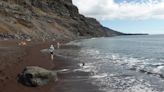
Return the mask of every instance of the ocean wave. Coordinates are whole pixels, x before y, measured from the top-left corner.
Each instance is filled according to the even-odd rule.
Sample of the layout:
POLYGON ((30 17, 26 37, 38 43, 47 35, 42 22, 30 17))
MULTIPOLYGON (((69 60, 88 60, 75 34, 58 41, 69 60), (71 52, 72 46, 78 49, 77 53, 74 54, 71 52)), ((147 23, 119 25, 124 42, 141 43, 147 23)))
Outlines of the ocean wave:
POLYGON ((100 87, 100 90, 102 90, 106 92, 161 92, 156 90, 150 85, 151 84, 142 80, 138 80, 132 75, 127 75, 111 74, 106 76, 105 72, 104 74, 96 75, 94 76, 96 76, 96 80, 92 82, 95 86, 96 85, 100 87))
POLYGON ((131 57, 123 56, 122 57, 117 54, 115 56, 114 54, 108 57, 112 60, 108 62, 110 62, 116 65, 124 66, 129 70, 133 70, 138 71, 142 73, 149 74, 150 76, 150 74, 152 75, 156 75, 161 78, 164 78, 164 63, 159 63, 153 62, 155 63, 151 63, 149 62, 153 59, 140 59, 131 57))
POLYGON ((108 74, 106 73, 101 73, 103 74, 99 74, 91 76, 91 78, 103 78, 108 76, 108 74))
MULTIPOLYGON (((112 92, 159 92, 155 90, 150 86, 150 87, 146 85, 140 81, 137 80, 134 75, 123 74, 114 74, 108 75, 109 71, 106 73, 102 73, 100 67, 105 65, 110 64, 112 66, 119 67, 117 68, 124 67, 128 70, 133 71, 140 73, 143 73, 147 75, 152 75, 152 76, 164 79, 164 63, 152 62, 151 61, 155 60, 152 58, 148 59, 143 57, 141 58, 136 58, 124 55, 120 55, 115 53, 101 53, 99 50, 91 49, 90 50, 86 49, 85 50, 81 49, 84 50, 80 52, 80 61, 83 62, 90 62, 94 68, 92 71, 96 71, 96 73, 90 77, 95 79, 97 79, 93 81, 93 84, 96 85, 100 86, 100 88, 102 87, 107 92, 110 90, 110 92, 114 91, 112 92), (137 91, 138 90, 140 91, 137 91)), ((87 66, 85 67, 89 67, 91 66, 87 66)), ((91 71, 90 69, 89 71, 91 71)), ((124 71, 126 71, 125 69, 124 71)))
POLYGON ((85 63, 84 67, 82 64, 81 66, 82 63, 77 64, 79 65, 79 68, 77 69, 72 70, 75 72, 79 71, 88 72, 96 72, 95 69, 96 67, 91 63, 85 63))
POLYGON ((81 49, 79 53, 79 55, 83 55, 84 56, 88 55, 91 56, 96 55, 96 56, 100 54, 100 51, 96 49, 81 49))
POLYGON ((77 41, 69 41, 71 42, 64 44, 67 45, 71 45, 80 46, 81 44, 81 42, 77 41))
POLYGON ((60 69, 62 70, 58 70, 58 72, 69 72, 71 70, 69 69, 60 69))
MULTIPOLYGON (((140 74, 146 75, 147 76, 151 76, 151 75, 160 79, 164 79, 164 63, 152 62, 150 62, 154 60, 153 58, 147 59, 149 58, 140 57, 142 58, 135 58, 131 56, 124 55, 116 53, 109 52, 107 53, 101 52, 101 50, 93 48, 82 48, 79 50, 65 49, 61 49, 55 53, 59 53, 58 54, 68 58, 68 57, 79 62, 78 66, 79 68, 70 71, 75 72, 89 72, 91 73, 90 78, 94 79, 93 84, 98 86, 107 92, 159 92, 150 87, 146 85, 140 81, 137 80, 133 74, 131 75, 127 73, 123 74, 119 73, 121 69, 121 72, 130 71, 134 71, 140 74), (101 71, 104 70, 104 66, 107 67, 109 67, 109 71, 101 71), (119 72, 116 70, 118 69, 114 70, 111 68, 120 68, 119 72), (118 74, 114 74, 114 72, 118 72, 118 74), (123 69, 119 67, 124 67, 123 69), (81 63, 85 63, 84 65, 81 63)), ((61 70, 61 72, 67 72, 67 70, 61 70)), ((45 52, 45 50, 42 51, 45 52)), ((77 45, 80 43, 76 44, 77 45)))
POLYGON ((150 87, 147 86, 142 84, 138 84, 133 86, 129 88, 128 88, 122 92, 159 92, 155 90, 150 87))

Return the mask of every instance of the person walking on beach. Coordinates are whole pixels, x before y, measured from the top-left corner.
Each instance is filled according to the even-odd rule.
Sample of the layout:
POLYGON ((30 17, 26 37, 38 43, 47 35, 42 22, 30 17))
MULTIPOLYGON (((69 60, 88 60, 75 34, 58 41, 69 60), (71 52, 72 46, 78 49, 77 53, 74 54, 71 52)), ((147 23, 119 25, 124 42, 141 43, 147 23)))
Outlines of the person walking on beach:
POLYGON ((51 60, 53 60, 54 52, 55 49, 53 45, 50 45, 49 52, 50 50, 51 60))
POLYGON ((57 49, 61 48, 60 47, 60 43, 58 41, 57 43, 57 49))

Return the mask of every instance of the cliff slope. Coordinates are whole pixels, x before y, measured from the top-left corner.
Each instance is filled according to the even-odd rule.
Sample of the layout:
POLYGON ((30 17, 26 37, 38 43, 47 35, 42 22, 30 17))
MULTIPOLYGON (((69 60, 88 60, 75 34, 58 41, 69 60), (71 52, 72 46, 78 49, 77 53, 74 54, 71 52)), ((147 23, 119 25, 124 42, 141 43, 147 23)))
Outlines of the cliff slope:
POLYGON ((62 38, 70 39, 74 39, 80 36, 98 37, 105 36, 109 36, 120 35, 123 33, 117 32, 102 26, 97 20, 93 18, 89 18, 82 15, 78 13, 78 8, 72 4, 72 0, 0 0, 0 38, 17 39, 25 39, 29 38, 38 39, 64 39, 62 38))

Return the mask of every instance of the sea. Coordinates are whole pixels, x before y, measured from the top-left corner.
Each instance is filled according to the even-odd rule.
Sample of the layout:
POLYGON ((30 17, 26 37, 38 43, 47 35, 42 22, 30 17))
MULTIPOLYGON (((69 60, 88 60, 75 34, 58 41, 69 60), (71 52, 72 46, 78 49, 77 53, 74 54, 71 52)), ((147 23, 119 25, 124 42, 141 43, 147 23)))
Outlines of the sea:
POLYGON ((61 55, 79 62, 79 66, 82 66, 76 70, 80 70, 86 72, 92 72, 92 74, 88 77, 92 80, 91 82, 92 84, 97 86, 104 92, 164 92, 164 35, 134 35, 132 36, 125 36, 107 37, 84 39, 69 42, 65 45, 76 46, 80 47, 78 48, 80 49, 63 49, 64 54, 63 52, 61 55))

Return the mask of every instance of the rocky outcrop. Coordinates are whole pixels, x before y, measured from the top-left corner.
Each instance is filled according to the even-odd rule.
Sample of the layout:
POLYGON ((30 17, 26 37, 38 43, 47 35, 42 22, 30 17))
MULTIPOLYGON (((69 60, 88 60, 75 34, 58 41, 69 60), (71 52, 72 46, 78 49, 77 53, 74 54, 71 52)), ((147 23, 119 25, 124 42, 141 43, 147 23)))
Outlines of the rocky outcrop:
POLYGON ((91 18, 88 18, 78 13, 78 8, 72 4, 72 0, 1 0, 0 3, 0 38, 19 39, 26 39, 30 38, 37 39, 64 39, 62 38, 69 39, 75 39, 79 36, 88 36, 90 37, 95 36, 93 37, 108 36, 120 35, 123 34, 104 27, 95 19, 91 18))
POLYGON ((38 86, 42 86, 48 84, 48 83, 57 81, 57 73, 53 71, 47 70, 39 67, 33 66, 28 66, 30 67, 26 67, 24 70, 18 77, 19 78, 18 81, 23 84, 27 86, 31 86, 33 87, 38 86))

